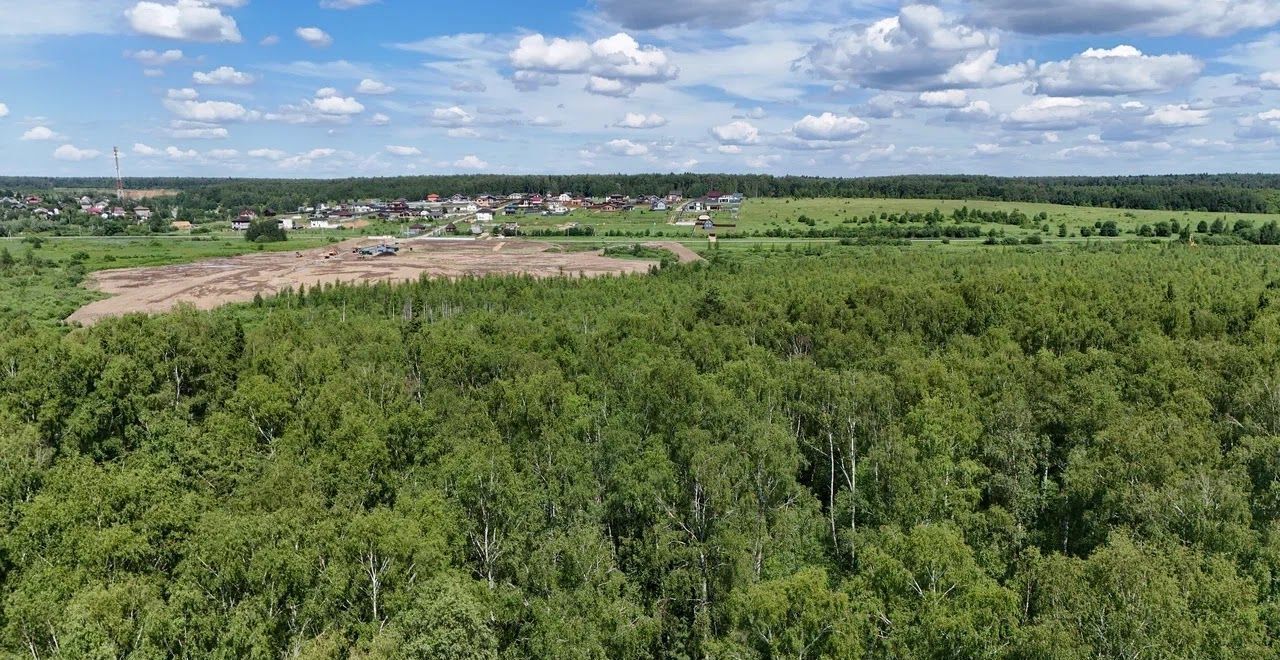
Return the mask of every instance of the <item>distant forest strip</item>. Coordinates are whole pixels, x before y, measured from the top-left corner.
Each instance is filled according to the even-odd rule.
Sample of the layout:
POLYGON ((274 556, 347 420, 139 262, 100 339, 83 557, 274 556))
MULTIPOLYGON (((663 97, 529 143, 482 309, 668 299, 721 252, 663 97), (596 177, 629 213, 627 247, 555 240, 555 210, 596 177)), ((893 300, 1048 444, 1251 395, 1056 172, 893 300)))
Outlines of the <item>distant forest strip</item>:
MULTIPOLYGON (((1280 174, 1258 174, 1009 178, 965 175, 858 178, 780 177, 759 175, 691 174, 645 174, 637 175, 468 175, 318 180, 280 179, 129 178, 126 185, 133 189, 167 189, 180 191, 178 204, 191 209, 270 205, 284 209, 322 201, 361 198, 420 198, 427 193, 476 195, 515 192, 566 192, 591 196, 614 194, 646 195, 680 191, 687 197, 704 195, 713 190, 744 193, 748 197, 938 199, 986 200, 1154 210, 1247 213, 1280 212, 1280 174)), ((0 177, 0 191, 26 192, 59 189, 112 189, 115 182, 106 178, 0 177)))

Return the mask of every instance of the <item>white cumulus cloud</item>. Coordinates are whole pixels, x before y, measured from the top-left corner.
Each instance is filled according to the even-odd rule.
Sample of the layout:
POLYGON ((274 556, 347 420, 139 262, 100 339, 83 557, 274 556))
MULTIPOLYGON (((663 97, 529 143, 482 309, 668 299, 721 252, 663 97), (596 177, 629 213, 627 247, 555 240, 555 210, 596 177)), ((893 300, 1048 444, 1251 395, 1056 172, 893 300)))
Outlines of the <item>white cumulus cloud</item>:
POLYGON ((614 96, 628 96, 638 84, 669 81, 678 77, 679 69, 662 49, 647 45, 642 45, 625 32, 591 42, 559 38, 548 39, 540 34, 529 35, 521 39, 515 49, 510 52, 508 58, 515 72, 512 79, 519 89, 531 89, 555 84, 560 74, 587 74, 591 76, 586 89, 593 93, 614 96))
POLYGON ((445 108, 437 108, 433 110, 431 117, 431 122, 438 126, 455 128, 469 125, 474 122, 474 117, 465 110, 457 106, 445 108))
POLYGON ((248 85, 255 82, 255 77, 249 74, 241 72, 230 66, 222 66, 208 72, 193 72, 193 80, 196 84, 209 85, 248 85))
POLYGON ((664 126, 669 122, 666 118, 658 114, 654 114, 634 113, 628 112, 625 116, 614 124, 615 127, 633 129, 650 129, 664 126))
POLYGON ((295 35, 310 46, 318 48, 325 48, 333 44, 333 38, 323 30, 317 27, 300 27, 295 30, 295 35))
POLYGON ((648 146, 625 139, 616 139, 605 143, 604 149, 609 152, 616 155, 633 157, 647 155, 650 151, 648 146))
POLYGON ((244 120, 250 115, 249 111, 241 105, 233 102, 223 101, 202 101, 191 99, 178 99, 170 98, 163 101, 164 106, 177 117, 186 120, 209 123, 244 120))
POLYGON ((367 78, 362 80, 357 87, 356 91, 363 94, 378 95, 383 95, 393 93, 395 88, 382 82, 367 78))
POLYGON ((175 49, 171 49, 160 52, 155 50, 146 49, 141 51, 131 52, 126 52, 126 56, 131 58, 146 66, 156 67, 160 67, 183 60, 184 55, 183 51, 175 49))
POLYGON ((124 13, 131 27, 137 32, 145 35, 180 40, 204 42, 241 42, 241 36, 235 19, 222 13, 222 9, 214 4, 197 0, 178 0, 174 5, 147 1, 139 2, 124 13))
POLYGON ((282 160, 289 155, 285 152, 277 149, 259 148, 247 152, 249 157, 275 161, 282 160))
POLYGON ((1098 114, 1110 108, 1110 104, 1071 97, 1041 97, 1016 109, 1003 117, 1003 122, 1013 128, 1039 131, 1068 130, 1078 128, 1094 122, 1098 114))
POLYGON ((596 76, 590 76, 586 85, 585 90, 590 93, 602 96, 617 97, 628 97, 636 90, 637 86, 634 82, 623 80, 613 79, 596 76))
POLYGON ((953 109, 944 116, 947 122, 979 122, 991 119, 994 115, 993 108, 989 102, 982 100, 975 100, 960 108, 953 109))
POLYGON ((1143 120, 1144 125, 1166 128, 1181 128, 1207 125, 1211 121, 1209 110, 1193 108, 1185 103, 1180 105, 1167 105, 1156 109, 1143 120))
POLYGON ((37 141, 60 140, 65 137, 45 126, 36 126, 24 132, 20 139, 24 141, 37 141))
POLYGON ((339 116, 359 114, 365 110, 365 106, 353 97, 331 96, 323 96, 307 102, 307 104, 317 112, 324 115, 335 115, 339 116))
POLYGON ((489 164, 485 161, 474 155, 467 155, 453 162, 454 167, 463 169, 480 170, 488 168, 489 164))
POLYGON ((964 108, 968 103, 967 93, 963 90, 941 90, 939 91, 929 91, 921 93, 917 99, 917 104, 923 107, 934 108, 964 108))
POLYGON ((906 5, 898 15, 869 24, 861 24, 833 31, 829 38, 812 47, 802 61, 805 68, 822 78, 847 82, 868 88, 900 90, 937 90, 997 86, 1024 79, 1029 68, 1028 64, 998 65, 999 38, 997 33, 965 25, 933 5, 906 5))
POLYGON ((65 144, 58 147, 53 153, 53 157, 58 160, 76 162, 95 159, 101 155, 101 152, 93 149, 82 149, 70 144, 65 144))
POLYGON ((838 142, 853 140, 871 128, 866 122, 855 116, 841 116, 826 112, 819 116, 807 115, 793 125, 792 131, 795 136, 803 140, 826 141, 838 142))
POLYGON ((739 120, 723 125, 713 127, 710 132, 722 145, 748 145, 757 143, 760 137, 758 128, 748 122, 739 120))
POLYGON ((1185 54, 1163 55, 1147 55, 1133 46, 1121 45, 1111 49, 1089 49, 1067 60, 1042 64, 1035 75, 1036 91, 1054 96, 1091 96, 1166 92, 1195 80, 1205 66, 1194 57, 1185 54))

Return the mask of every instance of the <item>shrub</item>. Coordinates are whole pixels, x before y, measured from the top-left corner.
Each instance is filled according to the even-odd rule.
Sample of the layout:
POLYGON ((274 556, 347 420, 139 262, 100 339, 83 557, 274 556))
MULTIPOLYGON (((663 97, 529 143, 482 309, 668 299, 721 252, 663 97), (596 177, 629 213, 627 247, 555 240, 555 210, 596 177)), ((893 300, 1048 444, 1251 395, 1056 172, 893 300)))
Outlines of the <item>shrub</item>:
POLYGON ((266 220, 252 223, 246 232, 245 237, 247 241, 255 243, 263 243, 278 242, 287 240, 286 232, 280 228, 278 223, 272 220, 266 220))

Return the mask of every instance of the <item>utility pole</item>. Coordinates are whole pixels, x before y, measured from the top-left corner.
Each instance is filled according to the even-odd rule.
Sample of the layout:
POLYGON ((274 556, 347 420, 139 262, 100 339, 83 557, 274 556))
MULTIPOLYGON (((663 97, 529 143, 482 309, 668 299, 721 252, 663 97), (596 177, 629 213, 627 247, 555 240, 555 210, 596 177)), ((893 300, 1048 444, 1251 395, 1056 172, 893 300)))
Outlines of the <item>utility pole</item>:
POLYGON ((123 206, 125 202, 125 193, 123 180, 121 174, 119 155, 119 151, 118 147, 113 147, 113 151, 115 163, 116 175, 116 194, 119 202, 123 206))

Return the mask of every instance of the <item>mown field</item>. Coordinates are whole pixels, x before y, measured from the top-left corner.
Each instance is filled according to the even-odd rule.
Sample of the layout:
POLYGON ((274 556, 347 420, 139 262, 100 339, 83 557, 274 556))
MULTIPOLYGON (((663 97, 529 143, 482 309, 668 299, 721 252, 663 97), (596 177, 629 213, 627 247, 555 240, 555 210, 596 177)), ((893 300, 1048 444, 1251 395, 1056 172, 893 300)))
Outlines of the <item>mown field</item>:
MULTIPOLYGON (((729 211, 710 213, 717 224, 736 224, 735 229, 720 229, 720 235, 761 234, 773 230, 792 232, 853 226, 867 226, 867 217, 873 214, 881 225, 890 219, 880 217, 907 214, 928 214, 935 210, 942 214, 944 224, 955 224, 952 215, 958 209, 1023 214, 1034 219, 1043 213, 1048 217, 1033 222, 1031 227, 976 221, 962 222, 980 226, 984 232, 994 229, 1014 237, 1042 233, 1043 224, 1049 226, 1046 238, 1056 238, 1059 226, 1065 224, 1069 238, 1080 238, 1079 229, 1114 220, 1124 234, 1135 235, 1141 226, 1165 222, 1196 225, 1223 219, 1229 224, 1244 218, 1258 224, 1280 220, 1280 214, 1253 214, 1115 209, 994 201, 869 199, 781 199, 759 198, 746 200, 735 221, 729 211)), ((629 212, 606 213, 589 211, 575 211, 570 218, 526 218, 519 220, 524 227, 553 227, 571 221, 595 226, 598 233, 648 231, 671 237, 700 235, 690 227, 677 227, 667 223, 678 214, 636 210, 629 212)), ((700 213, 687 213, 684 219, 693 220, 700 213)))

